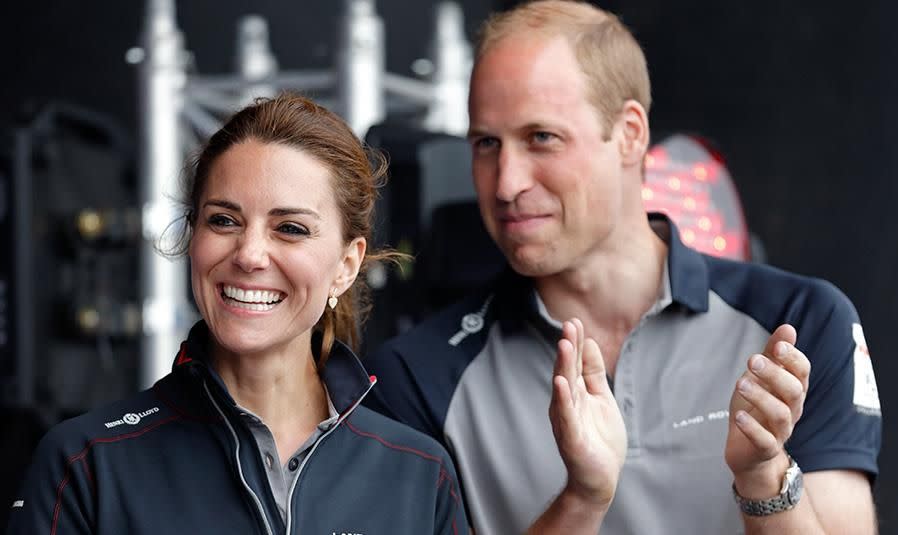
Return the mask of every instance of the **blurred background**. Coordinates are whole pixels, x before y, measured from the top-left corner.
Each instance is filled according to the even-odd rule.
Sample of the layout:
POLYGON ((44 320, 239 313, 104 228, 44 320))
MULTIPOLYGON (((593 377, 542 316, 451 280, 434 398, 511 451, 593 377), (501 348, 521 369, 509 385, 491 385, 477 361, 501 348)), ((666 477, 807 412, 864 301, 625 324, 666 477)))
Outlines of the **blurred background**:
MULTIPOLYGON (((197 0, 176 3, 99 0, 88 3, 48 1, 5 4, 0 44, 4 75, 0 90, 0 349, 0 454, 17 461, 0 466, 0 499, 12 495, 36 440, 53 423, 134 391, 170 366, 173 350, 193 319, 183 264, 151 259, 148 237, 159 237, 173 217, 170 204, 185 157, 228 110, 280 86, 302 89, 343 113, 361 136, 391 154, 392 178, 378 207, 377 241, 419 255, 400 273, 373 272, 368 279, 375 288, 375 312, 365 335, 370 346, 401 330, 499 269, 497 253, 484 234, 472 203, 466 143, 456 136, 466 129, 463 88, 475 29, 491 10, 511 7, 512 1, 363 0, 336 2, 197 0)), ((860 313, 876 371, 885 420, 877 495, 882 533, 897 533, 898 459, 891 408, 898 400, 888 385, 898 370, 890 355, 898 343, 898 329, 889 326, 898 316, 898 226, 887 219, 898 202, 898 154, 891 148, 898 136, 898 31, 898 4, 891 2, 817 3, 630 0, 609 0, 599 5, 620 15, 646 50, 653 86, 652 126, 657 147, 644 196, 647 204, 682 216, 681 228, 709 252, 747 258, 832 281, 850 297, 860 313)))

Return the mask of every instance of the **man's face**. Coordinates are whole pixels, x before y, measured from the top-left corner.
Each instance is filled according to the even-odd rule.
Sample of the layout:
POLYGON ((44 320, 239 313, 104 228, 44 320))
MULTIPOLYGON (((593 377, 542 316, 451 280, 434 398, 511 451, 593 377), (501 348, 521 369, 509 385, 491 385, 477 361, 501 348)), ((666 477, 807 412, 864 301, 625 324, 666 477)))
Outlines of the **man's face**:
POLYGON ((588 99, 585 79, 572 49, 565 39, 510 35, 497 43, 478 61, 472 76, 469 106, 474 181, 485 226, 516 271, 527 276, 548 276, 583 265, 605 245, 609 247, 623 207, 623 200, 619 128, 613 127, 606 142, 597 110, 588 99))

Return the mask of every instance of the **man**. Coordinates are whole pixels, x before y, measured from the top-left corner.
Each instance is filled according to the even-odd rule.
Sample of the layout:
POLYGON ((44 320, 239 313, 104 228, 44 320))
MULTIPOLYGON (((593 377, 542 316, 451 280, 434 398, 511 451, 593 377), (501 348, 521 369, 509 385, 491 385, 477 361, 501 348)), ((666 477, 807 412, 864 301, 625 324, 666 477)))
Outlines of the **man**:
POLYGON ((528 4, 488 21, 478 48, 469 101, 474 180, 485 225, 513 268, 492 287, 446 310, 372 354, 365 363, 381 382, 369 404, 442 440, 454 455, 475 529, 479 534, 533 533, 872 533, 875 519, 870 480, 876 475, 881 425, 875 382, 857 314, 848 299, 830 284, 763 266, 735 263, 703 256, 681 244, 676 228, 663 215, 646 218, 641 199, 643 160, 649 141, 650 88, 645 59, 636 41, 615 17, 584 3, 548 0, 528 4))

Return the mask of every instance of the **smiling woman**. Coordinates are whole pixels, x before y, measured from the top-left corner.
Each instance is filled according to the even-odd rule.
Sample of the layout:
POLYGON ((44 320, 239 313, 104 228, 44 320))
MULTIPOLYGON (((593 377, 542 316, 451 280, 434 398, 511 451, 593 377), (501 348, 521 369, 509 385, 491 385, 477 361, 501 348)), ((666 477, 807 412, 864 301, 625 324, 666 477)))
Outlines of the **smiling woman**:
MULTIPOLYGON (((330 294, 339 299, 353 285, 365 254, 367 235, 345 237, 329 169, 306 152, 278 143, 265 143, 252 140, 237 143, 221 155, 210 169, 192 221, 193 234, 189 248, 193 291, 199 309, 222 351, 240 354, 283 351, 290 356, 301 350, 311 351, 310 339, 313 327, 323 318, 333 314, 325 311, 330 294)), ((344 298, 344 307, 352 307, 352 297, 344 298)), ((321 353, 323 359, 331 348, 326 346, 321 353)))
MULTIPOLYGON (((219 199, 208 195, 207 184, 218 175, 245 173, 235 179, 240 191, 263 187, 264 177, 270 173, 286 179, 280 188, 293 188, 294 198, 300 199, 296 206, 286 206, 280 201, 271 206, 272 216, 281 216, 286 225, 281 234, 310 235, 310 226, 288 221, 290 217, 316 220, 315 228, 331 237, 341 237, 347 247, 356 240, 355 248, 361 246, 361 263, 357 268, 361 274, 373 262, 394 258, 394 254, 387 252, 365 254, 365 246, 371 235, 372 213, 377 190, 386 174, 386 161, 380 153, 366 149, 342 120, 324 108, 300 97, 280 97, 245 109, 233 116, 226 126, 214 135, 196 159, 184 185, 184 210, 189 223, 172 254, 189 253, 192 235, 203 228, 202 213, 208 203, 232 210, 242 208, 227 199, 219 199), (328 214, 314 208, 312 196, 318 194, 317 202, 325 201, 328 214), (254 165, 248 161, 260 155, 267 156, 254 165), (321 215, 333 215, 333 221, 322 222, 321 215), (257 145, 255 154, 243 145, 257 145)), ((349 292, 330 313, 324 314, 317 329, 323 333, 321 358, 326 359, 333 339, 341 339, 357 349, 359 328, 367 312, 367 288, 362 277, 345 289, 337 291, 337 297, 349 292)))
POLYGON ((192 289, 202 320, 193 327, 175 360, 172 372, 147 391, 57 426, 42 440, 17 507, 12 512, 9 533, 296 533, 466 533, 467 525, 452 462, 436 441, 359 406, 376 383, 349 348, 357 344, 365 299, 361 273, 371 260, 389 259, 393 253, 366 254, 376 189, 386 169, 383 157, 368 151, 339 117, 303 97, 284 95, 242 109, 211 139, 195 161, 185 191, 186 226, 177 252, 190 257, 192 289))

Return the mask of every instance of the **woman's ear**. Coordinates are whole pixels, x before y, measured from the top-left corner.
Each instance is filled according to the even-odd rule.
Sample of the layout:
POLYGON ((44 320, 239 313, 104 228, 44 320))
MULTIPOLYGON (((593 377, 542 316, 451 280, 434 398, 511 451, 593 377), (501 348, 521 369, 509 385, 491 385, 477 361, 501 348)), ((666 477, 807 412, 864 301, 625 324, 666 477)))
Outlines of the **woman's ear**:
POLYGON ((332 286, 336 289, 337 296, 342 295, 354 282, 357 277, 366 253, 367 243, 365 237, 356 237, 346 247, 344 253, 337 275, 332 286))
POLYGON ((647 113, 641 104, 634 100, 627 100, 624 105, 618 121, 618 125, 622 132, 620 147, 622 161, 625 166, 637 166, 641 168, 649 143, 650 133, 647 113))

